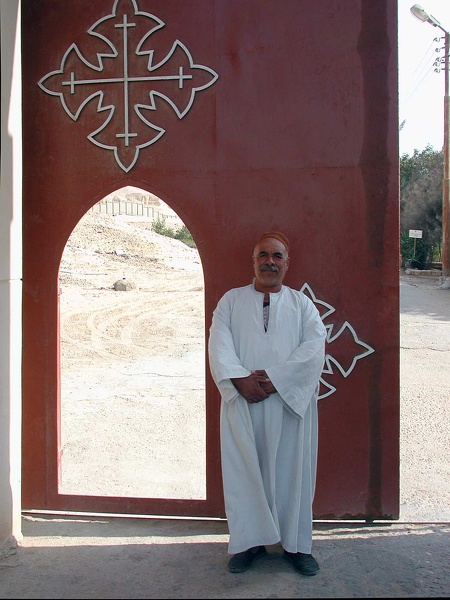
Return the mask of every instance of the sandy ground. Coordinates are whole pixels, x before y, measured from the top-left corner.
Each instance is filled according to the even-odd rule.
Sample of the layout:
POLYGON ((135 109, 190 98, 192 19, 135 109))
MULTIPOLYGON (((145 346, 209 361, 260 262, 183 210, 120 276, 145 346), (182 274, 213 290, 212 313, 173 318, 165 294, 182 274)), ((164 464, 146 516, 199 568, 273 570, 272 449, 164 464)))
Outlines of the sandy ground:
POLYGON ((268 547, 268 555, 243 574, 232 574, 227 571, 227 531, 225 522, 140 519, 27 517, 24 523, 25 542, 19 552, 0 562, 0 598, 67 599, 84 598, 107 599, 169 599, 311 598, 441 598, 450 596, 450 527, 442 524, 424 525, 381 524, 366 526, 359 524, 316 524, 314 531, 314 554, 320 563, 320 572, 314 577, 303 577, 284 559, 280 545, 268 547))
POLYGON ((205 457, 204 354, 205 350, 203 273, 197 251, 177 240, 154 233, 149 220, 135 217, 101 215, 90 212, 85 215, 68 240, 60 268, 61 389, 62 473, 62 494, 121 495, 205 499, 205 457), (117 280, 132 289, 117 292, 113 286, 117 280))

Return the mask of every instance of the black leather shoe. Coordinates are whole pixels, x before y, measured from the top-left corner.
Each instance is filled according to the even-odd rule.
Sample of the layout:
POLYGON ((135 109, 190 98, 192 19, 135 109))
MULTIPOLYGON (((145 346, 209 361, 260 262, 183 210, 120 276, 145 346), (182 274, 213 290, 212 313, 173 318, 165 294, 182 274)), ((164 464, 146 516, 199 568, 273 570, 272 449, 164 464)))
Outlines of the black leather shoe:
POLYGON ((263 546, 257 546, 236 554, 229 560, 228 564, 228 568, 230 572, 234 573, 238 573, 243 572, 249 569, 254 560, 263 556, 267 554, 266 548, 263 546))
POLYGON ((284 555, 287 559, 291 561, 296 571, 306 576, 311 576, 315 575, 320 568, 318 563, 314 557, 310 554, 299 553, 290 553, 285 550, 284 555))

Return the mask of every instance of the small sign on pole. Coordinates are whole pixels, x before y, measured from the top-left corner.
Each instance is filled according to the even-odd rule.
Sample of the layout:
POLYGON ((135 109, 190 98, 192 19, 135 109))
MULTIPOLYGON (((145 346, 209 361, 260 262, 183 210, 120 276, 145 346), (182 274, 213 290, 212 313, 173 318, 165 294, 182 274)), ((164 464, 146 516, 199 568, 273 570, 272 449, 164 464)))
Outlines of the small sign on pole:
POLYGON ((416 239, 421 239, 422 237, 422 230, 409 230, 409 236, 410 238, 414 238, 414 243, 413 258, 415 258, 416 250, 416 239))

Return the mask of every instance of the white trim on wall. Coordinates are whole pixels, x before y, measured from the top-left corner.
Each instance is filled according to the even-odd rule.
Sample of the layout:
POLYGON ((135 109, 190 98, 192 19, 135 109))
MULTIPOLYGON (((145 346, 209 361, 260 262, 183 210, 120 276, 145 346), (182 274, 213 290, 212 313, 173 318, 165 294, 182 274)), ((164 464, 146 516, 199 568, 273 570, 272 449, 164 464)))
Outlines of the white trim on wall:
POLYGON ((22 137, 20 0, 0 0, 0 38, 1 102, 0 217, 0 558, 8 555, 22 538, 21 527, 21 364, 22 342, 22 198, 22 137))

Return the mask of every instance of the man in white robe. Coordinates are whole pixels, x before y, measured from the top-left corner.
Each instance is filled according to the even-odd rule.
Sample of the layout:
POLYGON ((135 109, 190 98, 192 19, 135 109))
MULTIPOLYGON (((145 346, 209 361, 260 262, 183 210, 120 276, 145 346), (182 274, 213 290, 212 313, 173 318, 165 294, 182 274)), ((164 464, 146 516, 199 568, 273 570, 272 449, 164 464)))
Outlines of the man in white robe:
POLYGON ((228 551, 232 555, 228 563, 229 570, 235 573, 247 570, 255 559, 268 553, 265 546, 281 543, 285 557, 293 563, 295 569, 305 575, 315 575, 320 567, 311 553, 313 520, 312 505, 315 489, 318 439, 317 402, 320 376, 323 369, 326 331, 315 304, 303 293, 282 284, 289 262, 289 241, 280 231, 264 233, 255 246, 253 261, 255 276, 252 284, 225 292, 214 311, 208 346, 211 374, 221 394, 221 458, 226 516, 230 533, 228 551))

